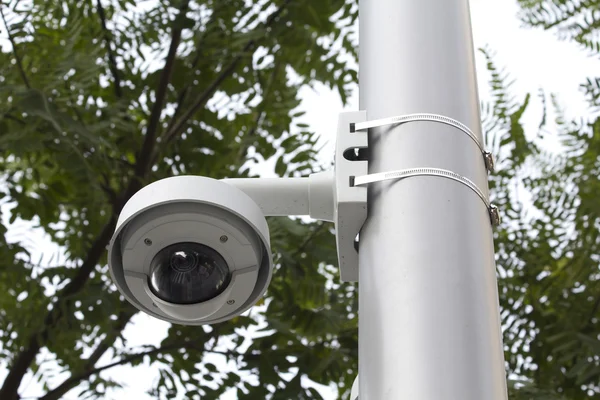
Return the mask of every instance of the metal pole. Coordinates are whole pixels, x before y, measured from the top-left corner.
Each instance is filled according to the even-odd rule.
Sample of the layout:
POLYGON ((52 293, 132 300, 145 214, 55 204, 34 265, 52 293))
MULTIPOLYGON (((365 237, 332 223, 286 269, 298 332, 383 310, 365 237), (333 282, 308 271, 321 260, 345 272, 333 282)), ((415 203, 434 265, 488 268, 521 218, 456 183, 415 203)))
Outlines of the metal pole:
MULTIPOLYGON (((369 217, 360 235, 359 320, 359 376, 360 400, 503 400, 507 398, 491 223, 485 204, 472 190, 458 182, 433 176, 419 176, 400 180, 369 184, 369 217)), ((452 118, 465 124, 482 140, 473 47, 468 0, 360 0, 360 110, 366 110, 369 120, 413 113, 434 113, 452 118)), ((472 139, 448 125, 423 121, 372 129, 369 133, 369 174, 418 167, 442 168, 469 178, 488 196, 487 175, 481 152, 472 139)))

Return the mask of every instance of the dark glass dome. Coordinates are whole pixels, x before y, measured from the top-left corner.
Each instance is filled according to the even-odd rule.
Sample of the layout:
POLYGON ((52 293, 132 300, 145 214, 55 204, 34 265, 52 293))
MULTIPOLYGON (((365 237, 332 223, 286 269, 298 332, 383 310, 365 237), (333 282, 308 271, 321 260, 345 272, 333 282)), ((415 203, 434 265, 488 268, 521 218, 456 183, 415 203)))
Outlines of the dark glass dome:
POLYGON ((171 245, 158 252, 152 261, 150 267, 149 287, 157 297, 167 302, 177 304, 193 304, 207 301, 221 294, 231 281, 231 275, 226 261, 217 251, 205 245, 189 242, 184 242, 171 245))

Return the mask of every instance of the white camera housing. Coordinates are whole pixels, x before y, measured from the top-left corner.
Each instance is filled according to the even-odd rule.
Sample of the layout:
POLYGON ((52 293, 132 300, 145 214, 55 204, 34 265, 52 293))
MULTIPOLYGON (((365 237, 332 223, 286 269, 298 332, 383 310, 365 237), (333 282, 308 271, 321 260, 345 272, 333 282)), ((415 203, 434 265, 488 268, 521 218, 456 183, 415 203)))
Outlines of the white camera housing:
POLYGON ((179 176, 154 182, 140 190, 127 202, 120 215, 109 249, 110 272, 117 287, 126 298, 139 309, 153 316, 170 322, 191 325, 211 324, 230 319, 244 312, 258 301, 267 289, 272 273, 272 263, 267 222, 259 206, 247 195, 237 188, 222 181, 196 176, 179 176), (227 263, 231 278, 226 288, 217 296, 206 301, 192 304, 181 304, 171 303, 160 298, 150 289, 150 265, 157 253, 168 246, 186 242, 198 243, 209 247, 219 253, 227 263))

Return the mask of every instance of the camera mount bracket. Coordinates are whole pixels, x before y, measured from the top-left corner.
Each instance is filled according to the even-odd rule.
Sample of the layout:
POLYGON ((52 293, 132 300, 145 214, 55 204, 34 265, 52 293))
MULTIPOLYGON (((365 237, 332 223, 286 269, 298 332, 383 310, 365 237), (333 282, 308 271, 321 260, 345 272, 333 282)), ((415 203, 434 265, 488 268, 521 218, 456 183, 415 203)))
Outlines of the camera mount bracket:
POLYGON ((341 113, 339 118, 335 159, 335 176, 334 221, 336 225, 336 237, 341 281, 358 281, 358 243, 357 238, 367 216, 367 192, 362 187, 372 183, 388 180, 395 180, 418 176, 435 176, 453 180, 466 186, 479 196, 488 210, 492 226, 500 224, 500 216, 498 208, 490 203, 489 199, 479 187, 469 179, 449 170, 438 168, 412 168, 372 174, 368 174, 368 129, 373 128, 419 121, 425 121, 449 125, 470 137, 482 153, 485 167, 488 173, 494 172, 495 168, 494 158, 491 153, 485 150, 483 144, 473 132, 464 124, 451 118, 435 114, 427 113, 411 114, 367 121, 367 111, 341 113))
POLYGON ((350 126, 366 121, 367 115, 366 111, 342 112, 339 117, 335 156, 334 220, 336 233, 336 239, 340 277, 341 281, 357 282, 359 274, 358 265, 358 246, 357 237, 367 217, 367 188, 356 186, 351 184, 355 176, 362 176, 368 174, 368 162, 365 156, 368 145, 368 139, 367 132, 353 131, 350 126))

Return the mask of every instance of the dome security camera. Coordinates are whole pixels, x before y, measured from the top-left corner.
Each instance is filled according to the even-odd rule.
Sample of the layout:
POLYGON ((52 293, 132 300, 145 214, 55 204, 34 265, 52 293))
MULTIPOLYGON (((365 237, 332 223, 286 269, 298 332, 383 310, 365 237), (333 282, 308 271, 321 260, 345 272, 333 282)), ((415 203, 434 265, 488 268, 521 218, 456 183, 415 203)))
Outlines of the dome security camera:
POLYGON ((231 319, 252 307, 264 294, 268 287, 273 270, 268 227, 265 216, 308 215, 315 219, 335 222, 340 274, 342 281, 358 281, 358 258, 355 239, 366 217, 366 187, 351 187, 353 176, 368 173, 366 160, 347 159, 348 150, 367 147, 367 134, 350 133, 351 123, 366 120, 366 113, 342 113, 339 126, 335 170, 310 175, 306 178, 255 178, 218 180, 197 176, 179 176, 159 180, 143 188, 131 197, 121 211, 108 251, 108 263, 113 281, 126 299, 141 311, 168 322, 189 325, 211 324, 231 319))
POLYGON ((250 308, 266 292, 272 273, 272 266, 268 228, 265 217, 256 203, 242 191, 225 182, 199 176, 178 176, 157 181, 138 191, 127 203, 120 214, 115 232, 109 246, 109 265, 113 279, 121 293, 140 310, 166 321, 191 325, 214 323, 230 319, 250 308))

